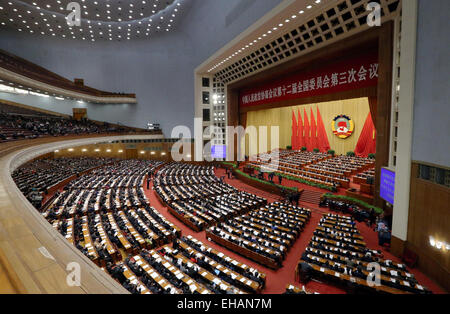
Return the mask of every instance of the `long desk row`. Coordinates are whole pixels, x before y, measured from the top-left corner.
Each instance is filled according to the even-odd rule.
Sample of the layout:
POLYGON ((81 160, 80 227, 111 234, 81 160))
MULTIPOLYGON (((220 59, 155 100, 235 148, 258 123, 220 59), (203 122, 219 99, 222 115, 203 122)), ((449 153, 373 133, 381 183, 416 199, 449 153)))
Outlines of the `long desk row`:
POLYGON ((186 256, 195 258, 196 263, 212 270, 222 278, 241 289, 251 293, 259 293, 265 287, 265 274, 261 273, 255 269, 237 261, 232 259, 224 254, 204 244, 191 236, 181 238, 174 243, 174 247, 183 252, 186 256))
POLYGON ((223 222, 234 217, 247 213, 249 211, 260 207, 268 202, 264 199, 245 192, 238 192, 240 193, 226 194, 218 196, 214 196, 207 198, 173 203, 169 205, 169 208, 177 212, 176 217, 193 229, 197 231, 203 230, 207 227, 219 222, 223 222))
POLYGON ((166 245, 159 249, 148 250, 144 249, 137 254, 131 256, 113 265, 109 264, 104 268, 114 278, 132 293, 173 294, 236 294, 259 293, 264 288, 266 275, 253 268, 241 263, 210 247, 190 235, 179 239, 174 239, 172 247, 166 245))
POLYGON ((272 172, 279 173, 301 179, 306 180, 310 182, 315 183, 326 185, 330 187, 337 186, 348 187, 349 183, 348 180, 337 178, 331 178, 327 176, 322 175, 313 173, 308 173, 302 170, 288 168, 265 164, 266 165, 255 164, 257 163, 251 163, 252 166, 256 167, 265 171, 266 172, 272 172))
POLYGON ((122 254, 136 254, 143 248, 152 249, 171 242, 174 238, 181 235, 181 230, 170 222, 149 204, 142 187, 144 179, 147 173, 161 164, 160 162, 129 160, 106 165, 78 178, 66 186, 63 192, 58 194, 47 209, 42 214, 67 240, 78 248, 99 266, 104 266, 108 263, 122 261, 122 254))
POLYGON ((285 257, 289 249, 295 242, 306 224, 309 220, 311 214, 310 210, 281 203, 275 202, 259 209, 252 211, 247 214, 209 228, 206 232, 206 236, 215 242, 223 246, 255 261, 270 268, 277 269, 282 266, 282 261, 285 257))
POLYGON ((307 278, 311 276, 341 284, 350 289, 358 289, 362 291, 394 294, 421 293, 429 293, 428 289, 420 285, 411 273, 407 271, 405 265, 394 263, 389 260, 384 260, 379 251, 371 250, 367 248, 351 217, 341 216, 333 214, 325 214, 320 221, 308 246, 303 254, 296 271, 300 278, 307 278))

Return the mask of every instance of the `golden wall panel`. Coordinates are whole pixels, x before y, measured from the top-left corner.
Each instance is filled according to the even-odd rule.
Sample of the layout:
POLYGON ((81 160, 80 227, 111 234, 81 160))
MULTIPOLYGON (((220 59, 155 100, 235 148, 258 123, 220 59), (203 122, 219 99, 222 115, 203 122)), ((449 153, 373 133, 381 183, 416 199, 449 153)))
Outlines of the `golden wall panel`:
MULTIPOLYGON (((336 101, 325 102, 317 104, 311 104, 262 110, 256 111, 251 111, 247 113, 247 126, 255 126, 258 131, 260 126, 267 126, 268 130, 268 139, 270 139, 270 126, 279 126, 279 147, 282 148, 291 145, 292 123, 292 111, 295 110, 297 118, 297 110, 301 111, 302 119, 304 119, 304 108, 311 124, 310 112, 312 107, 314 113, 314 117, 317 124, 317 107, 319 108, 331 148, 335 150, 337 154, 345 154, 349 151, 353 151, 355 148, 367 117, 370 112, 368 98, 364 97, 362 98, 348 99, 336 101), (355 125, 354 133, 346 139, 339 138, 332 133, 332 120, 340 114, 344 114, 350 117, 354 121, 355 125)), ((246 155, 249 154, 248 136, 246 146, 246 155)), ((270 150, 270 143, 267 144, 270 150)))

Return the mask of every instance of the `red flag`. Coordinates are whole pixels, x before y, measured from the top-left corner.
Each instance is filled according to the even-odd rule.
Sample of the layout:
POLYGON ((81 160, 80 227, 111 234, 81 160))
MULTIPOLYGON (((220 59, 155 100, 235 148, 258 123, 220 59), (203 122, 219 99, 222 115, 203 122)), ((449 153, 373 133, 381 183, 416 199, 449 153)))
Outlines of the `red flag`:
POLYGON ((311 108, 311 143, 311 147, 312 149, 319 148, 318 146, 317 135, 317 131, 316 133, 317 128, 314 116, 312 106, 311 108))
POLYGON ((298 128, 297 145, 297 149, 302 149, 300 148, 304 146, 303 123, 301 115, 301 111, 299 109, 298 112, 298 128))
POLYGON ((327 152, 330 148, 330 147, 327 135, 322 118, 318 106, 317 109, 317 128, 318 148, 319 148, 321 152, 327 152))
POLYGON ((360 157, 367 157, 369 153, 375 154, 376 150, 376 132, 371 115, 370 113, 369 113, 363 128, 357 144, 355 150, 355 154, 360 157))
POLYGON ((292 130, 291 143, 292 149, 296 149, 297 145, 297 131, 298 127, 295 115, 295 111, 292 111, 292 130))
POLYGON ((304 109, 304 146, 306 147, 308 151, 311 151, 311 145, 310 130, 309 121, 307 116, 306 109, 304 109))

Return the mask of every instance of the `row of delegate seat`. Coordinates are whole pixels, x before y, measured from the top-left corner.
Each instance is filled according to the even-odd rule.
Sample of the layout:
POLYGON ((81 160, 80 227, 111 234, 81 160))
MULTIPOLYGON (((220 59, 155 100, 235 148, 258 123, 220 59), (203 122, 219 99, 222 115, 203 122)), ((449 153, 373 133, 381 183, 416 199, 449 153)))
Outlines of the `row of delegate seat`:
POLYGON ((118 261, 122 259, 121 252, 127 254, 132 254, 137 252, 143 248, 154 248, 170 242, 174 238, 180 235, 180 230, 168 221, 158 212, 153 208, 149 206, 145 206, 140 208, 127 209, 122 211, 118 211, 94 213, 79 217, 78 216, 65 219, 60 219, 53 221, 53 226, 71 243, 97 264, 103 266, 108 262, 118 261))
POLYGON ((219 178, 213 174, 214 175, 200 175, 196 176, 190 175, 173 175, 175 176, 167 175, 160 175, 156 177, 154 181, 154 185, 158 186, 163 185, 161 186, 183 185, 183 186, 194 185, 207 185, 219 183, 221 182, 219 178))
POLYGON ((253 159, 263 164, 270 162, 277 162, 280 166, 294 169, 298 169, 303 167, 309 164, 314 163, 318 161, 323 160, 329 157, 326 153, 304 152, 296 150, 274 150, 269 153, 262 153, 254 157, 253 159))
POLYGON ((312 165, 307 166, 304 168, 313 171, 318 171, 318 172, 335 174, 337 173, 349 177, 357 173, 374 166, 375 160, 368 158, 339 155, 335 157, 321 161, 312 165))
POLYGON ((189 235, 187 236, 183 236, 174 243, 174 247, 181 250, 190 256, 195 255, 196 262, 205 265, 205 262, 211 266, 204 266, 207 268, 215 268, 214 272, 224 277, 225 280, 232 280, 235 286, 237 286, 249 292, 260 292, 265 287, 266 275, 256 269, 233 259, 220 252, 189 235))
POLYGON ((152 171, 162 163, 157 161, 125 160, 97 169, 94 174, 90 173, 75 180, 65 187, 64 191, 58 195, 42 214, 61 234, 97 264, 103 266, 110 262, 120 261, 124 254, 134 254, 145 248, 155 248, 170 242, 181 234, 180 230, 151 206, 145 195, 142 185, 146 174, 152 171), (90 180, 97 183, 93 186, 87 184, 90 180))
POLYGON ((375 168, 369 168, 362 172, 355 175, 352 182, 360 184, 365 184, 369 181, 372 180, 370 181, 374 182, 375 174, 375 168))
POLYGON ((345 285, 348 289, 356 289, 371 292, 399 294, 404 293, 429 293, 428 289, 420 285, 415 278, 407 269, 405 265, 384 259, 380 251, 368 249, 352 218, 333 214, 325 214, 320 221, 308 246, 303 254, 298 266, 300 277, 307 281, 311 275, 319 280, 325 279, 345 285), (379 274, 373 273, 378 270, 379 274))
POLYGON ((265 286, 265 275, 210 248, 192 237, 177 240, 181 231, 164 218, 160 213, 150 206, 143 189, 143 185, 146 174, 154 172, 161 164, 160 162, 127 160, 113 162, 78 178, 67 185, 54 199, 48 208, 42 214, 64 237, 94 262, 108 272, 130 292, 143 294, 156 293, 258 293, 265 286), (165 246, 159 250, 155 249, 171 242, 175 245, 173 247, 165 246))
POLYGON ((151 161, 128 160, 124 161, 117 161, 94 170, 81 176, 70 182, 64 187, 62 192, 57 192, 53 200, 42 214, 49 219, 61 216, 68 218, 76 214, 81 215, 91 212, 105 211, 113 209, 120 209, 132 205, 137 206, 141 206, 147 203, 142 186, 145 176, 149 170, 157 167, 162 163, 158 161, 151 161))
MULTIPOLYGON (((349 157, 340 156, 336 157, 322 153, 294 151, 274 151, 274 152, 258 155, 257 160, 249 162, 251 165, 267 172, 275 172, 280 173, 305 180, 315 183, 321 184, 336 188, 339 187, 345 188, 349 187, 350 180, 343 171, 329 167, 321 166, 317 166, 326 164, 331 160, 348 160, 349 157)), ((360 157, 354 157, 355 161, 360 157)))
POLYGON ((163 164, 161 161, 155 161, 150 164, 148 163, 144 163, 138 160, 129 160, 127 161, 120 161, 111 165, 96 169, 88 174, 76 180, 69 183, 66 187, 66 189, 78 188, 89 189, 96 189, 99 187, 120 188, 137 187, 141 187, 143 183, 145 175, 152 169, 154 169, 163 164))
POLYGON ((60 182, 82 172, 113 162, 113 159, 105 158, 62 158, 52 159, 48 158, 46 159, 39 159, 23 164, 12 173, 12 177, 15 183, 20 190, 35 206, 40 207, 38 202, 34 202, 35 199, 42 200, 44 195, 51 187, 56 185, 60 182))
POLYGON ((218 222, 222 222, 234 217, 241 215, 253 209, 258 208, 262 205, 266 204, 266 200, 262 198, 246 192, 242 191, 237 193, 224 194, 196 199, 192 199, 174 202, 169 205, 170 211, 184 223, 188 226, 197 231, 203 230, 207 227, 218 222))
POLYGON ((206 236, 216 243, 236 252, 270 268, 277 269, 282 266, 282 262, 289 250, 294 244, 305 226, 308 222, 311 215, 311 210, 279 202, 275 202, 255 210, 251 211, 244 215, 218 224, 207 229, 206 236))
POLYGON ((184 185, 154 185, 154 189, 163 202, 169 204, 176 201, 185 200, 197 199, 202 198, 206 198, 211 196, 218 195, 236 193, 237 189, 227 184, 223 183, 214 183, 210 184, 202 184, 194 185, 196 184, 184 185))
POLYGON ((207 246, 198 240, 190 236, 175 240, 172 247, 167 245, 157 250, 141 250, 139 254, 134 255, 115 265, 108 264, 105 269, 131 293, 176 294, 234 294, 259 293, 264 288, 266 275, 219 252, 207 246))
POLYGON ((177 177, 186 176, 203 177, 207 176, 208 177, 215 176, 214 167, 215 166, 197 165, 187 163, 177 162, 172 162, 167 164, 162 168, 158 170, 158 176, 163 177, 170 177, 172 176, 177 177))
POLYGON ((259 165, 255 163, 251 163, 249 164, 265 172, 270 172, 279 173, 290 176, 296 178, 305 180, 311 182, 329 186, 330 187, 340 187, 345 188, 349 186, 349 179, 331 175, 329 174, 321 174, 314 172, 307 171, 283 166, 279 166, 270 164, 259 165))
POLYGON ((181 163, 170 163, 159 169, 153 181, 153 187, 163 204, 167 205, 169 212, 193 230, 200 231, 213 224, 219 221, 223 221, 244 213, 255 208, 259 207, 267 202, 265 199, 243 191, 239 192, 236 188, 224 183, 214 175, 214 167, 181 163))

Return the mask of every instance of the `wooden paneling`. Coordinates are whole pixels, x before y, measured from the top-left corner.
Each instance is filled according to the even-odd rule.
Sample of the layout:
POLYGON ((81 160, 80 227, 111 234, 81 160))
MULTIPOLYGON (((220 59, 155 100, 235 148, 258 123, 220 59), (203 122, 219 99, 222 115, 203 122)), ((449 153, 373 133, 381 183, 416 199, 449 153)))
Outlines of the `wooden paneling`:
MULTIPOLYGON (((67 149, 54 153, 54 158, 69 157, 103 157, 125 159, 141 159, 154 160, 152 159, 160 160, 173 161, 171 151, 173 143, 135 143, 131 144, 117 143, 111 144, 110 142, 105 144, 99 144, 85 145, 78 147, 74 147, 72 152, 67 149), (99 148, 99 152, 95 150, 99 148), (154 155, 150 153, 154 151, 154 155), (165 152, 165 156, 161 154, 165 152), (133 145, 131 147, 126 145, 133 145), (140 153, 144 151, 144 154, 140 153)), ((192 145, 191 146, 191 156, 194 156, 192 145)), ((186 153, 185 156, 189 153, 186 153)))
POLYGON ((129 159, 134 159, 138 157, 138 154, 137 149, 126 149, 125 152, 126 158, 129 159))
POLYGON ((16 273, 13 267, 9 262, 3 252, 0 249, 0 294, 10 294, 25 293, 26 291, 24 287, 18 278, 16 273))
MULTIPOLYGON (((51 143, 61 141, 78 140, 76 139, 92 138, 114 136, 125 136, 128 134, 122 133, 106 133, 102 134, 77 135, 72 135, 57 137, 53 137, 51 136, 33 139, 26 139, 17 141, 13 141, 2 143, 0 143, 0 157, 4 156, 13 151, 18 150, 22 148, 27 148, 35 145, 51 143)), ((149 135, 146 133, 134 133, 131 135, 149 135)))
POLYGON ((418 178, 418 164, 412 163, 410 202, 408 224, 408 233, 406 247, 411 249, 419 255, 419 268, 425 273, 434 279, 448 291, 450 291, 450 251, 439 250, 429 244, 429 237, 431 236, 438 240, 450 243, 450 189, 418 178))
POLYGON ((392 235, 391 238, 391 250, 390 250, 392 254, 400 258, 403 256, 404 250, 406 243, 406 241, 404 241, 392 235))
POLYGON ((389 165, 390 137, 391 112, 392 100, 392 94, 393 42, 394 23, 391 21, 383 24, 380 28, 380 32, 378 49, 379 61, 379 71, 376 116, 374 120, 376 122, 375 127, 377 132, 376 147, 375 182, 375 189, 374 193, 375 199, 375 206, 384 207, 385 201, 379 196, 380 186, 380 180, 381 168, 389 165))
POLYGON ((345 195, 350 197, 358 199, 369 204, 373 204, 373 198, 370 197, 359 193, 357 192, 353 192, 351 189, 347 189, 345 193, 345 195))
MULTIPOLYGON (((235 127, 241 125, 243 125, 241 120, 240 122, 241 117, 239 112, 239 94, 237 89, 235 89, 228 87, 227 89, 227 93, 228 103, 227 108, 228 126, 232 126, 235 127)), ((238 144, 237 138, 236 135, 233 141, 233 151, 234 153, 233 160, 237 160, 238 144)), ((243 119, 245 117, 243 116, 242 116, 243 119)))
POLYGON ((78 121, 80 121, 82 119, 87 118, 87 108, 72 108, 73 114, 73 118, 78 121))

